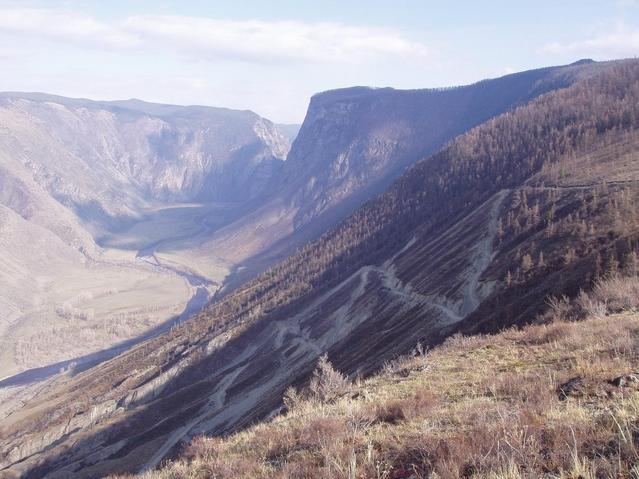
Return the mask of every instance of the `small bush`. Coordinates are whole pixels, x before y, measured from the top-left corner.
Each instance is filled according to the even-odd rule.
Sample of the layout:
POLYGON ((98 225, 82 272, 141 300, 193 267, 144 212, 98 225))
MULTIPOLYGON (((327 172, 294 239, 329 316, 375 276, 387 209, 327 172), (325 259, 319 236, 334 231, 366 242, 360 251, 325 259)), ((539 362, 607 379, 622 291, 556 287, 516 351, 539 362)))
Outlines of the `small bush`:
POLYGON ((329 442, 333 442, 337 441, 347 433, 347 426, 345 422, 335 417, 325 416, 310 419, 300 433, 299 443, 307 447, 323 445, 329 442))
POLYGON ((549 324, 540 325, 528 327, 523 331, 521 341, 526 344, 537 345, 551 343, 565 339, 568 335, 572 334, 573 328, 570 324, 563 321, 556 321, 549 324))
POLYGON ((605 302, 590 295, 585 293, 583 291, 577 296, 576 305, 584 317, 603 318, 607 313, 607 306, 605 302))
POLYGON ((614 313, 624 311, 639 309, 639 277, 627 277, 616 275, 599 282, 593 287, 593 295, 595 300, 605 304, 609 313, 614 313))
POLYGON ((288 412, 296 408, 298 404, 302 401, 302 397, 295 387, 289 386, 286 390, 283 396, 283 402, 285 407, 288 412))
POLYGON ((566 321, 573 321, 588 318, 602 318, 608 314, 617 313, 625 311, 639 311, 639 277, 616 274, 597 281, 589 294, 582 291, 572 302, 567 296, 557 297, 551 297, 547 298, 548 309, 536 319, 538 323, 545 324, 566 321))
POLYGON ((331 402, 349 391, 350 384, 346 377, 334 369, 332 365, 328 359, 327 355, 322 355, 319 360, 310 382, 308 389, 311 397, 322 402, 331 402))
POLYGON ((404 401, 399 400, 395 400, 379 406, 378 406, 376 410, 376 417, 377 421, 386 423, 395 424, 407 418, 404 412, 405 405, 404 401))
POLYGON ((376 421, 394 424, 406 419, 415 419, 426 415, 434 408, 438 401, 436 395, 427 389, 423 388, 417 391, 412 398, 393 400, 376 407, 375 414, 376 421))
POLYGON ((570 320, 574 319, 574 309, 571 305, 568 297, 566 295, 559 297, 550 296, 546 301, 548 308, 544 316, 551 321, 555 321, 570 320))
POLYGON ((504 400, 515 401, 519 403, 527 403, 530 408, 538 405, 547 406, 552 396, 551 389, 546 381, 541 376, 519 372, 508 372, 500 375, 495 379, 491 389, 496 397, 504 400))

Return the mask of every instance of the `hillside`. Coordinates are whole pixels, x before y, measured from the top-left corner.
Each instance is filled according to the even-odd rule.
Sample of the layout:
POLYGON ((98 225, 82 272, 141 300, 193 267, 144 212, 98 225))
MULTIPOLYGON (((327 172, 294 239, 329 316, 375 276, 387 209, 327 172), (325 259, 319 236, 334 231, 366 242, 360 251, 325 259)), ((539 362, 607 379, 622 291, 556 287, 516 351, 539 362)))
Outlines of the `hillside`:
MULTIPOLYGON (((28 378, 40 372, 28 370, 48 366, 55 372, 73 362, 85 362, 85 355, 152 331, 175 318, 185 318, 199 310, 222 285, 224 295, 319 235, 387 186, 409 166, 461 132, 546 91, 566 85, 601 68, 596 64, 541 69, 447 90, 413 90, 354 88, 321 93, 312 98, 302 130, 290 155, 287 135, 298 135, 294 127, 279 127, 251 112, 208 107, 163 105, 133 100, 109 102, 67 98, 37 93, 0 93, 0 170, 4 172, 0 188, 0 202, 28 221, 49 230, 67 245, 45 257, 7 248, 4 252, 12 266, 0 267, 1 300, 8 312, 0 315, 0 328, 12 331, 1 339, 9 345, 0 357, 5 377, 26 369, 28 378), (70 345, 45 345, 48 336, 69 338, 70 345), (28 276, 38 277, 33 288, 28 276)), ((26 223, 12 222, 7 238, 27 238, 26 223)))
POLYGON ((42 385, 38 397, 21 410, 5 418, 0 433, 1 466, 14 472, 31 471, 32 477, 90 477, 109 472, 127 472, 154 467, 193 436, 233 432, 264 417, 280 406, 282 394, 291 384, 304 383, 320 356, 327 352, 336 368, 349 375, 369 375, 389 360, 412 349, 419 340, 425 345, 436 344, 455 331, 491 331, 531 321, 544 310, 548 293, 573 296, 605 274, 634 269, 637 247, 637 117, 639 65, 635 60, 598 65, 569 86, 542 95, 463 134, 404 173, 386 192, 360 209, 335 228, 177 328, 89 371, 58 377, 42 385))
MULTIPOLYGON (((294 126, 279 127, 251 112, 208 107, 163 105, 134 100, 103 102, 34 93, 0 93, 0 174, 0 203, 63 240, 47 256, 6 246, 7 265, 0 265, 0 302, 7 313, 0 313, 0 328, 10 332, 0 338, 9 345, 0 355, 0 366, 13 385, 55 373, 73 363, 87 363, 94 353, 136 338, 141 339, 199 311, 215 293, 217 300, 318 236, 392 183, 409 166, 440 148, 446 141, 480 123, 548 91, 566 86, 595 73, 607 64, 585 63, 539 69, 455 88, 406 91, 357 87, 315 94, 298 136, 294 126), (287 135, 297 137, 289 156, 287 135), (62 339, 48 345, 48 336, 62 339)), ((16 220, 3 226, 16 245, 35 228, 16 220)))
POLYGON ((184 457, 165 465, 162 469, 139 476, 145 479, 164 479, 180 477, 249 478, 455 478, 462 477, 521 478, 525 477, 590 478, 632 477, 636 476, 639 386, 637 342, 639 338, 638 277, 617 278, 599 283, 593 296, 583 296, 576 303, 553 309, 539 324, 494 335, 454 336, 432 350, 415 349, 412 354, 386 363, 380 372, 368 379, 349 381, 324 364, 316 372, 317 381, 299 391, 289 391, 285 397, 285 413, 226 438, 197 437, 183 450, 184 457), (579 322, 567 321, 567 311, 581 318, 579 322))
POLYGON ((463 86, 443 89, 397 90, 390 88, 353 87, 319 93, 312 97, 305 118, 285 163, 277 176, 270 194, 258 200, 250 212, 216 232, 198 251, 197 263, 206 263, 211 251, 236 265, 229 290, 293 253, 295 249, 316 238, 368 201, 384 191, 410 166, 440 149, 447 141, 495 116, 510 110, 546 92, 567 86, 579 79, 593 74, 606 65, 591 62, 522 72, 463 86))

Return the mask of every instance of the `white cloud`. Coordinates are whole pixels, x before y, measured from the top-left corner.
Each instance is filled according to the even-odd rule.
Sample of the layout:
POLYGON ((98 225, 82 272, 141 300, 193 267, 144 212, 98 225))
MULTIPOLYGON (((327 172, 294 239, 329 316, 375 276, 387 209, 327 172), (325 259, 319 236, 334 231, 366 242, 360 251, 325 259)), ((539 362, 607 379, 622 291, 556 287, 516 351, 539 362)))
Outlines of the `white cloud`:
POLYGON ((91 17, 70 12, 40 9, 13 8, 15 9, 0 9, 0 31, 11 33, 34 38, 41 38, 88 46, 112 48, 134 47, 139 40, 127 32, 119 28, 98 21, 91 17))
POLYGON ((195 52, 207 57, 261 62, 318 61, 355 61, 380 55, 409 56, 427 56, 430 52, 424 45, 411 41, 392 31, 327 23, 244 21, 238 21, 172 16, 137 16, 128 18, 123 25, 126 30, 137 34, 148 42, 158 42, 184 51, 195 52))
POLYGON ((18 53, 14 50, 0 45, 0 60, 4 61, 5 60, 12 60, 18 57, 18 53))
POLYGON ((0 31, 26 36, 92 47, 121 49, 170 50, 199 59, 220 59, 249 62, 357 62, 386 57, 426 58, 432 56, 432 51, 421 43, 412 41, 397 32, 385 29, 353 26, 331 23, 309 23, 290 21, 269 22, 256 20, 242 21, 195 17, 147 15, 127 17, 121 20, 107 23, 88 16, 66 11, 39 9, 0 9, 0 31))
POLYGON ((594 35, 590 38, 566 43, 556 42, 549 43, 544 46, 543 52, 554 54, 569 54, 586 57, 610 58, 631 57, 639 54, 639 30, 622 24, 618 24, 607 31, 594 35))

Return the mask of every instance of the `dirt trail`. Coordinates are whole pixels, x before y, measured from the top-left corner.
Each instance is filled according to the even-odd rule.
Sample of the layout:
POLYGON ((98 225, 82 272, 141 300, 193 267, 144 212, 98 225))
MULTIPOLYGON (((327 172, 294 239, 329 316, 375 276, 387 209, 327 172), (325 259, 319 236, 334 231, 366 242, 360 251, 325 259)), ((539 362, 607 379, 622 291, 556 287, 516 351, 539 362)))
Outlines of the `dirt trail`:
POLYGON ((471 263, 466 274, 463 306, 457 308, 451 307, 445 298, 423 295, 413 290, 410 284, 403 284, 397 275, 393 261, 416 242, 415 238, 411 239, 401 251, 379 266, 365 265, 348 278, 321 295, 292 317, 272 322, 269 331, 265 332, 221 370, 215 372, 215 377, 221 378, 200 413, 185 425, 173 431, 144 467, 143 472, 155 468, 176 444, 196 434, 214 430, 236 420, 260 403, 264 395, 286 382, 291 373, 303 363, 314 360, 333 344, 350 333, 357 325, 371 319, 371 311, 360 300, 365 298, 373 275, 378 275, 385 290, 397 298, 404 308, 417 307, 437 309, 446 318, 439 324, 447 324, 460 321, 471 309, 477 307, 481 300, 479 278, 494 256, 492 245, 497 228, 499 208, 508 191, 501 191, 491 198, 490 217, 481 240, 473 249, 471 263), (272 351, 279 358, 280 366, 265 380, 246 389, 239 398, 229 399, 226 394, 243 372, 267 351, 272 351), (318 308, 333 301, 343 293, 345 287, 349 295, 339 307, 322 319, 329 329, 314 339, 304 325, 305 321, 314 316, 318 308), (295 354, 287 355, 281 353, 295 346, 295 354))
POLYGON ((497 232, 499 217, 499 211, 504 199, 509 191, 507 190, 502 190, 495 195, 491 206, 490 217, 484 236, 474 249, 474 255, 471 261, 470 273, 468 275, 464 289, 464 297, 461 308, 460 315, 464 317, 476 309, 483 299, 479 294, 481 287, 479 280, 484 271, 487 269, 494 257, 495 253, 492 245, 497 232))
MULTIPOLYGON (((402 253, 410 248, 415 242, 415 238, 411 239, 402 250, 387 261, 380 267, 373 269, 382 276, 385 288, 392 293, 404 299, 408 306, 416 306, 431 307, 438 310, 444 315, 445 319, 442 323, 446 325, 458 322, 477 308, 486 295, 480 281, 481 276, 495 256, 492 245, 497 232, 500 208, 509 191, 503 189, 488 200, 491 204, 489 220, 482 238, 473 248, 469 266, 466 271, 463 286, 463 297, 460 306, 453 305, 448 298, 432 295, 421 294, 414 290, 409 284, 405 284, 397 277, 393 261, 402 253)), ((480 207, 468 216, 473 216, 480 207)), ((444 236, 450 233, 445 231, 444 236)))
POLYGON ((173 431, 162 445, 141 469, 142 473, 153 469, 158 466, 163 459, 178 442, 189 435, 192 429, 206 418, 216 411, 221 409, 224 405, 228 388, 231 386, 237 377, 247 366, 247 365, 238 368, 223 378, 218 385, 216 391, 210 398, 206 406, 202 407, 203 412, 190 421, 185 425, 173 431))

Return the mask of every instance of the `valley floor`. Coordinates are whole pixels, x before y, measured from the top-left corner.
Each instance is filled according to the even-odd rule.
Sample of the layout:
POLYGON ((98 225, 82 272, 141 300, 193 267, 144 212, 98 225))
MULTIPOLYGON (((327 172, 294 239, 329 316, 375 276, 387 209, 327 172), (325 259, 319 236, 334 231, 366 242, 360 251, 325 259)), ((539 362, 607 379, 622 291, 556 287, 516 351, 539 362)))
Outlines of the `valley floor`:
MULTIPOLYGON (((172 323, 183 320, 196 313, 208 302, 230 270, 220 261, 210 260, 211 266, 204 271, 194 266, 199 262, 189 256, 192 248, 216 226, 210 222, 225 220, 229 207, 210 205, 189 205, 153 209, 129 228, 110 235, 100 234, 101 248, 82 254, 63 245, 47 231, 27 223, 9 210, 2 211, 5 216, 0 217, 0 229, 11 232, 0 240, 6 251, 0 270, 0 279, 16 291, 0 318, 0 341, 4 346, 0 351, 0 390, 39 381, 69 368, 111 357, 136 343, 171 327, 172 323), (39 241, 31 254, 24 246, 28 236, 42 236, 50 241, 39 241)), ((4 390, 3 397, 12 392, 4 390)))
POLYGON ((343 386, 338 376, 324 377, 324 384, 335 388, 335 399, 309 392, 291 393, 284 399, 289 412, 226 438, 197 438, 187 447, 185 456, 143 476, 148 479, 211 477, 222 478, 363 478, 482 477, 505 478, 538 477, 583 478, 606 477, 637 477, 639 420, 639 315, 637 309, 639 282, 634 278, 602 283, 591 298, 582 297, 576 306, 556 302, 550 322, 488 336, 453 336, 440 347, 391 362, 377 376, 343 386), (577 309, 588 318, 579 322, 565 320, 577 309), (606 315, 604 305, 614 306, 606 315))

